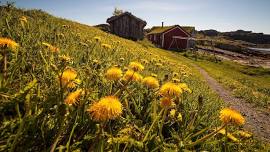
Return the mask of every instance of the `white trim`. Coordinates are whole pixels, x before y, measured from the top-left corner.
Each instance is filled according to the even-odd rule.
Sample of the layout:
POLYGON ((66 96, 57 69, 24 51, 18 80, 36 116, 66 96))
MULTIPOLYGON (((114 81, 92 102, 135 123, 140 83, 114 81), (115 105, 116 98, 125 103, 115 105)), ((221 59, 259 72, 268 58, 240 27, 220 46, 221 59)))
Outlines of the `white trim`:
POLYGON ((170 49, 174 41, 174 38, 171 42, 170 46, 167 48, 170 49))
POLYGON ((164 35, 169 32, 175 29, 176 28, 177 28, 184 32, 187 36, 188 37, 190 37, 190 35, 184 31, 181 27, 177 25, 177 26, 174 27, 167 31, 163 33, 164 35))
POLYGON ((187 37, 177 36, 173 36, 173 38, 178 39, 184 39, 189 40, 193 40, 195 39, 191 37, 187 37))
MULTIPOLYGON (((165 34, 177 28, 179 29, 186 34, 188 38, 192 37, 187 33, 178 25, 176 25, 176 26, 167 31, 162 33, 162 47, 163 49, 164 45, 165 34)), ((173 38, 173 37, 172 36, 172 38, 173 38)))

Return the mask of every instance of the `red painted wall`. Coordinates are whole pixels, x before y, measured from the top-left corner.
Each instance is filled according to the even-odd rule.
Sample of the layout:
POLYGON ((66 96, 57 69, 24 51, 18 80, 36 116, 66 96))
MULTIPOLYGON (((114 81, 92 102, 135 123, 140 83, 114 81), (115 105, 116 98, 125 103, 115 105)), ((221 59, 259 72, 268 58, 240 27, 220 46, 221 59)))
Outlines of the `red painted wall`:
POLYGON ((188 37, 188 35, 181 30, 182 29, 176 28, 172 30, 167 33, 164 34, 164 44, 163 48, 166 49, 177 49, 177 48, 181 49, 185 49, 187 45, 187 40, 181 39, 177 39, 176 43, 175 41, 171 46, 171 44, 173 40, 173 38, 171 37, 175 36, 188 37))
POLYGON ((162 42, 161 37, 161 35, 159 34, 151 34, 147 36, 148 40, 149 40, 153 43, 157 45, 161 45, 161 40, 162 42), (157 38, 154 38, 155 37, 157 38))

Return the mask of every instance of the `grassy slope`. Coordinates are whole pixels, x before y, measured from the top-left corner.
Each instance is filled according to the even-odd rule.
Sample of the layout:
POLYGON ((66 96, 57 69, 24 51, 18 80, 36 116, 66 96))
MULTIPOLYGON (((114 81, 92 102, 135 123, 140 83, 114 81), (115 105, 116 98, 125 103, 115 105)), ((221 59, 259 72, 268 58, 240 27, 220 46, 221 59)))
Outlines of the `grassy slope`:
POLYGON ((248 67, 229 62, 224 62, 221 64, 214 64, 210 62, 199 62, 199 64, 203 67, 220 82, 233 91, 234 95, 237 97, 243 98, 252 103, 260 107, 269 108, 270 104, 270 71, 268 70, 248 67))
MULTIPOLYGON (((55 78, 57 73, 53 70, 55 66, 61 68, 61 63, 56 55, 49 53, 41 43, 46 42, 50 43, 60 48, 60 54, 68 55, 73 58, 73 62, 69 63, 68 66, 73 67, 79 73, 79 77, 83 83, 79 86, 91 92, 80 102, 84 103, 84 107, 68 108, 70 113, 67 119, 67 124, 73 123, 77 112, 79 116, 78 121, 80 122, 75 130, 74 136, 70 148, 73 150, 77 149, 86 150, 96 141, 92 138, 97 130, 95 122, 85 115, 86 109, 91 102, 110 94, 110 83, 103 77, 105 70, 114 65, 119 65, 122 69, 131 61, 140 61, 144 59, 151 61, 150 64, 145 65, 145 69, 141 75, 146 76, 156 72, 158 79, 163 83, 164 76, 169 74, 169 80, 172 76, 172 72, 179 72, 181 81, 187 83, 194 93, 186 95, 184 103, 184 122, 187 123, 193 112, 198 106, 197 97, 202 94, 204 101, 203 110, 195 121, 192 130, 185 130, 185 133, 193 133, 201 129, 206 126, 214 127, 220 124, 217 115, 222 103, 215 93, 211 91, 202 79, 198 72, 190 66, 189 61, 181 57, 175 57, 172 53, 128 40, 103 32, 95 28, 66 20, 53 17, 43 12, 35 10, 29 11, 25 11, 13 8, 7 9, 1 7, 0 13, 0 37, 10 37, 20 44, 18 54, 9 56, 10 61, 8 71, 9 76, 7 82, 2 80, 0 88, 1 102, 0 110, 1 114, 1 139, 0 150, 7 150, 16 145, 18 152, 26 149, 36 151, 49 148, 53 142, 59 130, 59 125, 62 103, 59 103, 58 92, 59 89, 55 78), (25 99, 24 94, 20 94, 20 98, 16 99, 10 98, 24 88, 34 78, 38 79, 38 86, 31 94, 30 103, 25 99), (98 35, 103 43, 110 44, 114 50, 102 48, 93 38, 98 35), (28 23, 23 27, 18 19, 23 15, 28 18, 28 23), (84 136, 80 137, 82 131, 87 131, 84 136), (98 59, 98 66, 93 62, 98 59), (190 73, 192 74, 184 77, 185 73, 190 73), (118 59, 124 58, 123 63, 118 59), (162 64, 162 66, 156 66, 157 63, 162 64), (15 110, 16 104, 19 109, 15 110), (27 115, 24 113, 28 111, 27 115)), ((113 137, 117 135, 119 131, 127 126, 137 126, 145 135, 145 128, 149 128, 151 122, 148 115, 143 114, 139 111, 134 116, 130 115, 125 111, 123 115, 124 118, 110 124, 114 127, 113 137)), ((126 93, 121 96, 121 100, 129 100, 140 103, 147 99, 143 92, 148 91, 139 84, 134 84, 130 87, 135 87, 132 98, 126 93)), ((222 149, 222 142, 220 137, 216 137, 201 144, 198 148, 202 150, 211 150, 218 151, 222 149)), ((255 144, 254 140, 248 140, 240 146, 230 143, 229 145, 231 149, 244 149, 263 148, 255 144)), ((66 145, 68 134, 71 130, 71 126, 67 125, 67 130, 57 147, 61 145, 66 145)), ((157 140, 147 142, 150 149, 152 145, 160 145, 157 140)), ((106 148, 113 149, 118 148, 113 145, 106 144, 106 148)), ((131 150, 139 150, 134 146, 130 146, 131 150)), ((175 143, 168 139, 167 143, 175 143)))
POLYGON ((207 72, 221 83, 228 89, 233 91, 233 94, 237 97, 243 98, 249 102, 254 104, 256 106, 260 107, 269 108, 270 104, 270 70, 268 69, 252 67, 242 65, 229 61, 224 61, 216 63, 211 59, 213 57, 198 57, 198 61, 193 62, 204 68, 207 72))

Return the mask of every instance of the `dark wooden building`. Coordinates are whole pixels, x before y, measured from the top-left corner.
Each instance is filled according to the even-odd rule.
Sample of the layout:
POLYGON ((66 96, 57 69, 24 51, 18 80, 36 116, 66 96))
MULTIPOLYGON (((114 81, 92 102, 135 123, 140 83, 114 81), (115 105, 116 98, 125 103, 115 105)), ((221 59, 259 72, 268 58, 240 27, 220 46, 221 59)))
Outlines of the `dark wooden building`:
POLYGON ((154 26, 147 35, 148 40, 149 40, 154 44, 159 47, 166 49, 177 50, 190 48, 194 46, 195 44, 194 38, 193 37, 195 34, 195 28, 193 27, 182 27, 178 25, 173 25, 175 26, 154 26))
POLYGON ((143 20, 133 15, 129 12, 126 12, 116 16, 113 16, 107 19, 107 23, 110 24, 110 29, 111 33, 118 35, 118 36, 130 39, 135 40, 143 39, 144 35, 144 34, 143 30, 147 23, 143 20))

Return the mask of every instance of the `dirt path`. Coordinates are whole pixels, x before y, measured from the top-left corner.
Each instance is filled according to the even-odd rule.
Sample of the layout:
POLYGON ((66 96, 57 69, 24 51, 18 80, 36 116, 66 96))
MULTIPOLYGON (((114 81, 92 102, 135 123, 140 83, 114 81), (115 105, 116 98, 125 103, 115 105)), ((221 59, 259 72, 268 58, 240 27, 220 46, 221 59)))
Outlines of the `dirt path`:
POLYGON ((224 102, 230 105, 230 107, 237 110, 244 116, 246 120, 246 124, 244 126, 245 129, 253 133, 255 137, 259 138, 263 141, 270 143, 270 113, 262 111, 260 111, 247 102, 245 100, 234 97, 230 92, 222 87, 215 79, 208 75, 208 74, 205 70, 200 67, 196 65, 194 65, 200 72, 210 87, 212 89, 217 92, 217 93, 224 102))

